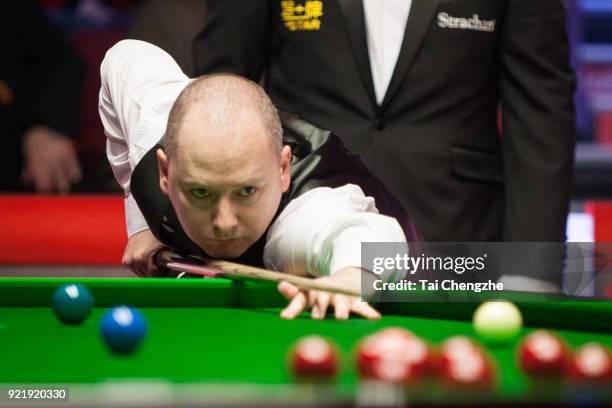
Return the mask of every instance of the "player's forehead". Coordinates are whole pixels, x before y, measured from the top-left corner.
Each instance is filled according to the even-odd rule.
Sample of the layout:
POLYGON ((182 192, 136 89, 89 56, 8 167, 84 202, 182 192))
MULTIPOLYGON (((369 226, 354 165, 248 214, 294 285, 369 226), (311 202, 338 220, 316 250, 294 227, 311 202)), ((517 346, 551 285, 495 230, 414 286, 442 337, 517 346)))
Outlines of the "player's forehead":
POLYGON ((186 161, 182 165, 178 166, 177 173, 180 182, 187 187, 192 186, 199 186, 218 189, 230 189, 248 186, 258 186, 264 184, 275 174, 269 170, 269 163, 263 162, 251 163, 247 162, 236 165, 232 165, 228 163, 218 163, 194 161, 186 161))
POLYGON ((176 144, 176 155, 179 166, 185 177, 207 177, 217 180, 221 178, 231 182, 235 179, 242 180, 248 177, 258 176, 268 172, 270 166, 278 167, 276 155, 266 128, 253 110, 248 110, 232 116, 232 121, 215 120, 212 116, 202 114, 201 110, 194 109, 187 114, 176 144))
POLYGON ((234 113, 208 111, 201 106, 197 106, 189 109, 183 121, 177 140, 177 146, 188 152, 202 146, 207 147, 204 152, 212 156, 222 157, 226 160, 230 160, 235 157, 239 157, 250 152, 257 153, 261 150, 265 150, 270 144, 271 136, 261 116, 256 109, 246 108, 234 113))
POLYGON ((279 167, 278 159, 269 144, 265 143, 233 142, 224 143, 196 144, 190 147, 184 145, 177 148, 176 172, 183 183, 197 183, 212 186, 226 187, 242 185, 248 185, 265 182, 267 178, 275 174, 273 170, 279 167))
POLYGON ((255 170, 269 164, 272 156, 276 155, 270 143, 266 140, 266 136, 247 129, 227 129, 221 134, 210 135, 207 131, 200 134, 194 133, 181 138, 181 142, 177 144, 177 156, 183 162, 192 166, 215 169, 221 171, 235 171, 243 169, 250 169, 255 170))

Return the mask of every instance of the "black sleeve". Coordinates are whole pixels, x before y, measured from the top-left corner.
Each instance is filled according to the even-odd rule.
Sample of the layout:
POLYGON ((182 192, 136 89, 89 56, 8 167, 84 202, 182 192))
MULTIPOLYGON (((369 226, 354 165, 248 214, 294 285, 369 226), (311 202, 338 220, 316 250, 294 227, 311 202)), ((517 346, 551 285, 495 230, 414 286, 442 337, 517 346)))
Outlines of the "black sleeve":
POLYGON ((23 87, 19 92, 17 103, 20 114, 22 130, 35 125, 44 125, 70 136, 74 136, 77 131, 82 95, 84 75, 84 65, 80 57, 60 31, 46 17, 39 5, 34 0, 11 0, 8 6, 9 18, 13 25, 14 39, 19 50, 20 59, 19 63, 24 80, 23 87))
POLYGON ((195 75, 199 75, 217 72, 229 72, 244 76, 255 81, 259 81, 269 57, 271 46, 271 21, 270 17, 271 9, 271 0, 209 0, 206 2, 205 19, 202 31, 196 36, 193 46, 195 75))
POLYGON ((565 13, 561 0, 508 0, 503 24, 500 51, 500 90, 502 100, 505 192, 506 196, 504 235, 504 241, 536 241, 563 242, 565 238, 565 227, 571 192, 575 138, 575 116, 573 98, 575 83, 574 73, 569 63, 568 43, 565 28, 565 13))

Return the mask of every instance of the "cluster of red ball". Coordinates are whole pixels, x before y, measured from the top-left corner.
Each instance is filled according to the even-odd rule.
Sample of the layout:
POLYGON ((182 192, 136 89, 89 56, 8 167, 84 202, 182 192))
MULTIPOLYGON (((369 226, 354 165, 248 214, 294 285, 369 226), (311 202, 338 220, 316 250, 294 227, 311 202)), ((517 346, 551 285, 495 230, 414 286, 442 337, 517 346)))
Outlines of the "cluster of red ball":
POLYGON ((612 383, 612 354, 606 346, 596 342, 590 342, 578 348, 574 351, 557 335, 549 331, 543 330, 537 330, 526 337, 519 346, 518 355, 520 365, 523 371, 532 376, 539 377, 569 378, 575 381, 594 383, 612 383))
MULTIPOLYGON (((362 379, 405 385, 419 384, 422 379, 438 374, 445 384, 452 386, 489 389, 494 385, 495 371, 492 360, 482 348, 466 337, 457 336, 447 339, 438 351, 429 343, 406 329, 393 327, 385 329, 363 338, 358 344, 355 351, 356 367, 362 379)), ((337 349, 333 343, 319 336, 309 336, 298 341, 291 351, 289 361, 290 367, 295 377, 305 379, 319 379, 332 378, 337 374, 339 362, 337 349)))
MULTIPOLYGON (((355 350, 356 367, 362 379, 406 385, 417 384, 420 380, 429 376, 437 375, 442 383, 450 387, 489 390, 494 389, 497 379, 497 369, 494 361, 482 346, 465 336, 454 336, 447 339, 436 350, 429 342, 402 328, 387 328, 361 339, 355 350)), ((538 377, 570 378, 595 383, 612 381, 612 355, 606 347, 598 343, 588 343, 573 352, 559 336, 544 330, 538 330, 525 337, 518 347, 517 354, 518 364, 527 375, 538 377)), ((336 347, 331 341, 319 336, 306 336, 295 344, 289 355, 289 365, 295 377, 305 379, 331 379, 338 373, 340 358, 336 347)))

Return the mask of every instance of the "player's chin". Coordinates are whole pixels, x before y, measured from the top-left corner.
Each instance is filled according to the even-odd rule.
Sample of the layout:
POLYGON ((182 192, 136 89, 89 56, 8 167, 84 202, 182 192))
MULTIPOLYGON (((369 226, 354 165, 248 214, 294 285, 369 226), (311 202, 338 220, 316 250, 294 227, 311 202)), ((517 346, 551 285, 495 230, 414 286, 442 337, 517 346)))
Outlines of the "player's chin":
POLYGON ((212 240, 204 242, 200 245, 205 252, 210 256, 216 258, 235 258, 244 254, 251 244, 245 240, 241 239, 233 239, 224 241, 218 240, 212 240))

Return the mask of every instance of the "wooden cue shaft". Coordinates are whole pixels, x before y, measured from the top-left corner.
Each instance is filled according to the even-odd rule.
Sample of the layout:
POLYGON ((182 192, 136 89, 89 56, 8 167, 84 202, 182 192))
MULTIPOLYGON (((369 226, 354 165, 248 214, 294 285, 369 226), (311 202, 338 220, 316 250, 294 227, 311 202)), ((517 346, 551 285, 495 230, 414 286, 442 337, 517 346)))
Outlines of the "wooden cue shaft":
POLYGON ((304 290, 317 290, 359 297, 361 296, 360 291, 347 286, 320 282, 313 279, 303 277, 280 272, 270 271, 265 269, 224 261, 213 261, 208 264, 218 268, 228 275, 276 282, 285 281, 290 283, 304 290))

